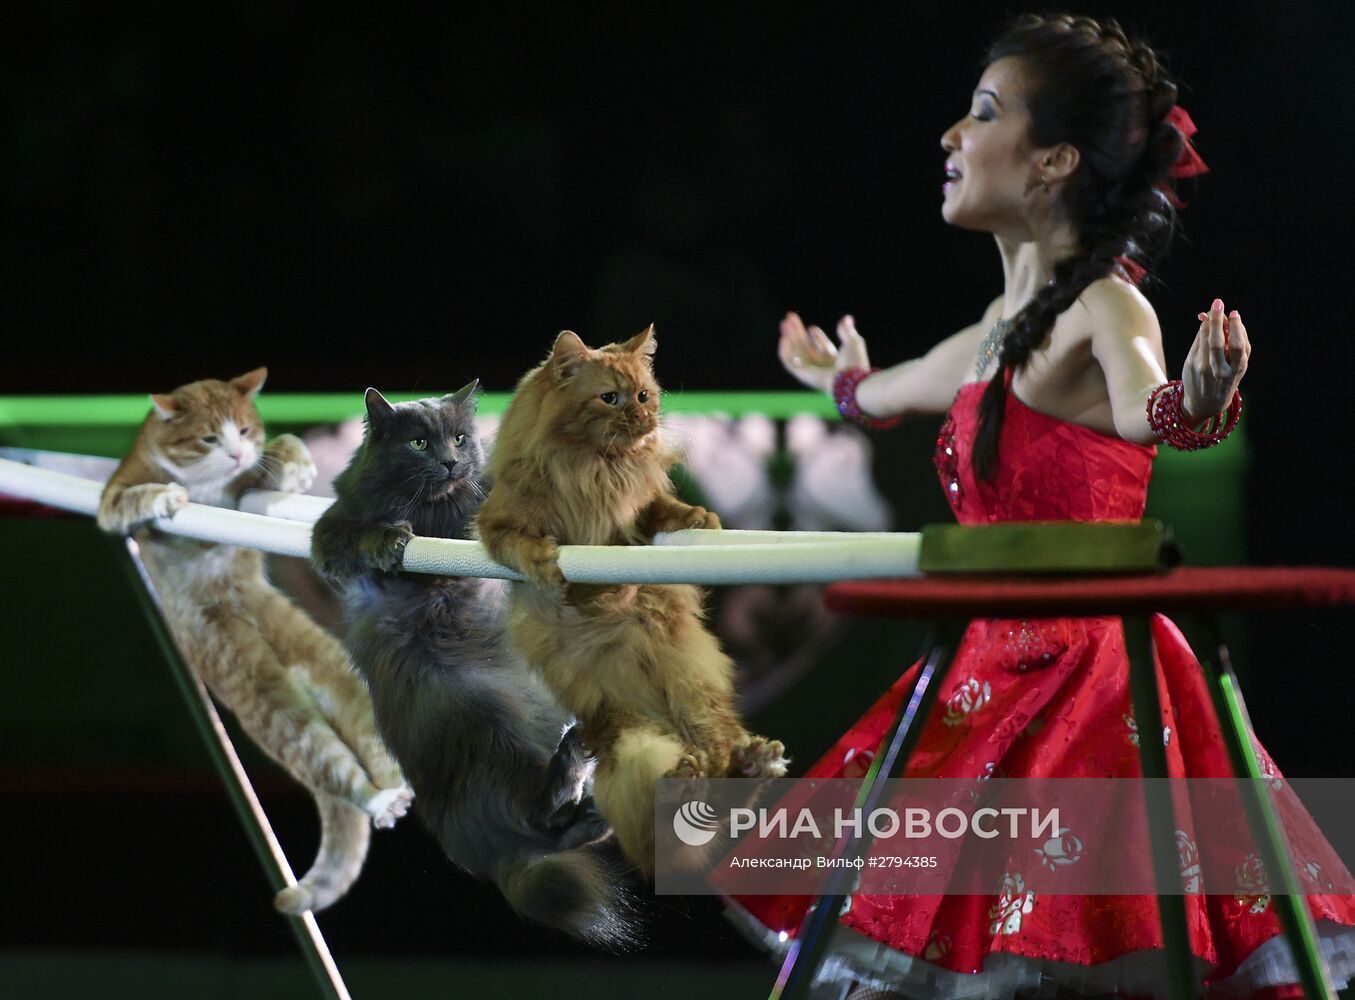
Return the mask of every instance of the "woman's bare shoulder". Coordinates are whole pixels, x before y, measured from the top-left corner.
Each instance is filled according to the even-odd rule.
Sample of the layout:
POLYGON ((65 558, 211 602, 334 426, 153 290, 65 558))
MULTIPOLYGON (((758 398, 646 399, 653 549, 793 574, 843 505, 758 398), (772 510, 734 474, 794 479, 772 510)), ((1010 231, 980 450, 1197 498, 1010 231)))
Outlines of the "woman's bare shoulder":
POLYGON ((1091 282, 1078 298, 1074 315, 1085 323, 1089 333, 1122 331, 1131 335, 1143 332, 1145 328, 1156 329, 1158 325, 1156 313, 1150 302, 1135 285, 1117 276, 1107 276, 1091 282))

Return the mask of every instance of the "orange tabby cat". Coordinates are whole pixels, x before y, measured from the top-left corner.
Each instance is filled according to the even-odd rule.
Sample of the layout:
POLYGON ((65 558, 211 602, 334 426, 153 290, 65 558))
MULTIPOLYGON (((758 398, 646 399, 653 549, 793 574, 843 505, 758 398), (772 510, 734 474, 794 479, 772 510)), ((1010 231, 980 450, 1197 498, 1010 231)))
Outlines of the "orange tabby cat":
POLYGON ((716 515, 677 500, 668 473, 678 456, 662 442, 659 427, 659 390, 651 367, 656 344, 652 326, 626 342, 591 351, 573 332, 560 333, 550 357, 521 380, 501 423, 488 469, 495 483, 478 516, 479 535, 494 559, 523 573, 528 583, 514 585, 509 625, 515 643, 584 726, 584 740, 599 759, 594 788, 596 802, 629 859, 647 874, 654 870, 654 782, 661 777, 780 776, 786 770, 782 744, 749 734, 734 711, 731 661, 703 625, 702 593, 689 585, 565 585, 558 563, 559 544, 645 544, 661 531, 720 527, 716 515))
POLYGON ((262 487, 291 491, 307 489, 315 471, 304 445, 293 435, 280 435, 264 446, 263 428, 253 401, 268 373, 262 367, 228 382, 203 380, 152 398, 153 405, 134 446, 104 488, 97 519, 101 529, 120 534, 134 531, 176 643, 215 696, 234 713, 249 736, 314 794, 321 817, 321 845, 314 864, 297 886, 280 891, 274 903, 288 914, 321 909, 340 898, 359 874, 367 852, 371 825, 390 827, 408 808, 412 794, 377 734, 371 700, 340 643, 268 583, 259 551, 196 541, 155 532, 145 522, 171 516, 190 502, 234 507, 244 490, 262 487))

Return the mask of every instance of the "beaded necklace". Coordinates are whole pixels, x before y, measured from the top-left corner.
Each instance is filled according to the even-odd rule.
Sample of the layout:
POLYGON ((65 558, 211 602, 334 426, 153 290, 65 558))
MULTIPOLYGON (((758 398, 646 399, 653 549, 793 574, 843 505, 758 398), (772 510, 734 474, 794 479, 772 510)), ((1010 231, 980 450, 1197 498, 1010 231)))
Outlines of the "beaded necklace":
POLYGON ((993 360, 997 356, 1006 337, 1014 325, 1014 318, 1000 318, 985 336, 980 345, 976 363, 975 378, 980 379, 993 360))

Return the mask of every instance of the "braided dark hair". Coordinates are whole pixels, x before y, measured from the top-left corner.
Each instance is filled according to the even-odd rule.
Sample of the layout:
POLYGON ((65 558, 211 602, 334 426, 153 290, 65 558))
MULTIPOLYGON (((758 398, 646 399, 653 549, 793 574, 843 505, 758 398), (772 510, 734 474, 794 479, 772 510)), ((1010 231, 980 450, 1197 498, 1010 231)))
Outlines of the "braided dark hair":
POLYGON ((1009 56, 1021 59, 1031 85, 1025 101, 1030 117, 1029 138, 1036 148, 1068 143, 1080 152, 1079 165, 1060 194, 1079 231, 1080 252, 1057 263, 1052 280, 1016 315, 999 351, 999 369, 982 395, 973 460, 978 479, 990 479, 995 472, 1007 394, 1006 373, 1020 368, 1045 338, 1057 318, 1094 281, 1123 267, 1122 259, 1146 269, 1169 242, 1175 227, 1175 210, 1167 194, 1170 169, 1182 151, 1183 137, 1166 118, 1178 95, 1151 47, 1129 40, 1116 21, 1069 15, 1047 16, 1025 14, 1013 21, 987 52, 987 64, 1009 56))

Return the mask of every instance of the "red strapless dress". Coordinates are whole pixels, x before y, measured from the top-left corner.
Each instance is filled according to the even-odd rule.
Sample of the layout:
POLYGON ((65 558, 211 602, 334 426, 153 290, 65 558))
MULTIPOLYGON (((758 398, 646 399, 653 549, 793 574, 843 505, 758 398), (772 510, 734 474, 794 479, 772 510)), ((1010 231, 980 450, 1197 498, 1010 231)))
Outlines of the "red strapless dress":
MULTIPOLYGON (((1065 990, 1133 995, 1160 993, 1155 962, 1144 962, 1142 952, 1163 947, 1154 896, 1038 896, 1013 883, 997 896, 853 896, 839 923, 832 954, 820 974, 824 996, 839 996, 851 981, 881 986, 919 997, 996 997, 1065 990)), ((941 702, 925 726, 904 777, 1137 777, 1141 774, 1121 621, 1105 618, 973 621, 939 688, 941 702)), ((1137 521, 1142 517, 1155 450, 1030 410, 1009 391, 997 473, 991 482, 976 482, 970 460, 983 382, 962 387, 940 432, 935 460, 944 490, 961 524, 1003 521, 1137 521)), ((1268 896, 1195 896, 1186 896, 1191 943, 1210 996, 1301 996, 1296 979, 1268 896)), ((1200 668, 1179 630, 1163 616, 1152 619, 1169 772, 1172 776, 1227 777, 1233 774, 1200 668)), ((814 778, 861 777, 921 669, 914 664, 806 774, 814 778)), ((1316 895, 1308 897, 1338 989, 1355 971, 1355 899, 1316 895)), ((809 900, 802 896, 738 897, 730 915, 774 948, 796 933, 809 900)), ((1262 748, 1263 767, 1280 774, 1262 748)))

